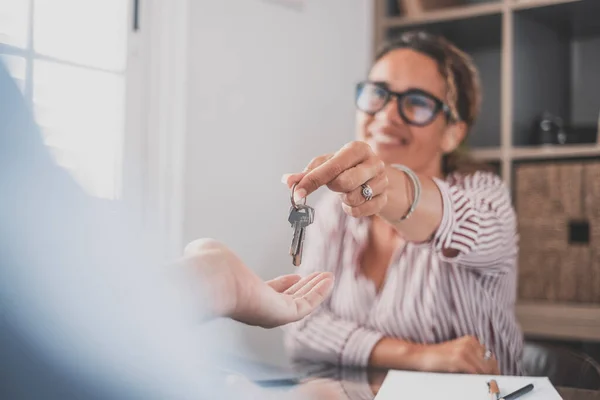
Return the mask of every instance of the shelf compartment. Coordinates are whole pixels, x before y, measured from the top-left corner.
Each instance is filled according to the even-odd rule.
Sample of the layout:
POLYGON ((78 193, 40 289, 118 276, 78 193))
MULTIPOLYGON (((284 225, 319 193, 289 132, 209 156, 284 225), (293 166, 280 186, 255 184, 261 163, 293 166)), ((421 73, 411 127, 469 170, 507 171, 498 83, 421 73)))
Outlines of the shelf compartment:
POLYGON ((513 102, 513 142, 515 146, 533 145, 534 124, 537 118, 545 111, 561 118, 566 126, 591 127, 597 126, 600 109, 600 82, 597 78, 597 73, 600 69, 600 24, 596 23, 600 10, 600 3, 596 0, 581 0, 574 2, 564 2, 543 7, 532 7, 515 11, 514 18, 514 52, 513 67, 514 71, 513 102))
POLYGON ((455 20, 442 20, 435 22, 417 20, 407 21, 401 25, 393 24, 388 26, 387 33, 388 38, 396 36, 405 31, 412 30, 424 30, 431 33, 444 35, 448 39, 464 50, 471 50, 490 47, 501 48, 502 32, 502 13, 493 13, 480 16, 475 16, 471 18, 455 20))
POLYGON ((501 13, 503 8, 502 2, 481 2, 479 3, 462 5, 434 10, 424 12, 424 13, 412 16, 404 16, 393 13, 382 21, 386 28, 402 27, 417 24, 459 20, 501 13))
POLYGON ((541 4, 534 6, 518 8, 515 11, 519 17, 525 17, 544 25, 563 36, 567 36, 574 39, 590 36, 598 36, 600 33, 600 24, 598 24, 598 16, 600 12, 600 3, 596 0, 578 0, 574 1, 549 2, 551 4, 545 4, 541 2, 533 2, 541 4))

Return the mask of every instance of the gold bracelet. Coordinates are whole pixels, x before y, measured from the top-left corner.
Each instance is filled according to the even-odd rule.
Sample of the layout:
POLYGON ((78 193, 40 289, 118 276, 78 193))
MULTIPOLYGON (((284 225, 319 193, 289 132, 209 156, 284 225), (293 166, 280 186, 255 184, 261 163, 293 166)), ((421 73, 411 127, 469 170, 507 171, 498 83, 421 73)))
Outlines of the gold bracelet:
POLYGON ((397 164, 392 164, 391 166, 405 173, 409 177, 413 184, 414 196, 413 201, 406 214, 397 221, 403 221, 409 218, 416 208, 419 202, 421 194, 421 185, 419 180, 416 174, 412 170, 407 167, 403 165, 397 164))

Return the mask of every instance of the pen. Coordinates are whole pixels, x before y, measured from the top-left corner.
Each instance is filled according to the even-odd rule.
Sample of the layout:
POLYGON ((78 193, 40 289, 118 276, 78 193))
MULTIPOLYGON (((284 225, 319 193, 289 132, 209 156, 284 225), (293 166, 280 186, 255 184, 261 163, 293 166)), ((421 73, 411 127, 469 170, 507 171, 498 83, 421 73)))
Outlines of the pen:
POLYGON ((500 393, 497 382, 495 380, 491 380, 488 384, 489 391, 490 397, 491 400, 498 400, 500 396, 500 393))
POLYGON ((516 399, 521 396, 532 391, 534 387, 533 384, 530 384, 520 389, 503 397, 499 400, 511 400, 516 399))

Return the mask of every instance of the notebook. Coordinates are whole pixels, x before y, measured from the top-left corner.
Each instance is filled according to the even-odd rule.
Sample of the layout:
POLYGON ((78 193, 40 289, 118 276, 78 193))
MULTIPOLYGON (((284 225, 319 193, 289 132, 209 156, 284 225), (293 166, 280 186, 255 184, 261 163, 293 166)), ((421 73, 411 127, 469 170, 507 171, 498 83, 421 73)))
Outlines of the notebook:
POLYGON ((480 400, 489 399, 487 382, 494 378, 497 382, 502 397, 531 383, 535 386, 532 391, 522 396, 518 400, 563 400, 547 377, 525 377, 452 374, 412 372, 392 370, 387 375, 375 399, 376 400, 416 399, 451 400, 480 400))

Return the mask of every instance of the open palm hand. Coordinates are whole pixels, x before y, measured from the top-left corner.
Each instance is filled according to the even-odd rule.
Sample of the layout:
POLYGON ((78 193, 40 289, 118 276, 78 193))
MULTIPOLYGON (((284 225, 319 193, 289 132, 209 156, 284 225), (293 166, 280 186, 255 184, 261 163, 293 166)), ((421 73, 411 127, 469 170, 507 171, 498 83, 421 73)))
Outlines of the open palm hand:
POLYGON ((207 276, 216 281, 227 282, 224 286, 227 293, 220 293, 221 302, 228 306, 218 308, 223 310, 223 314, 236 320, 247 324, 270 328, 282 325, 299 320, 314 311, 330 293, 333 285, 333 277, 331 273, 314 273, 304 277, 295 274, 282 276, 266 282, 245 265, 237 255, 223 244, 209 239, 202 239, 193 242, 186 247, 186 254, 196 259, 195 265, 212 270, 207 276))

